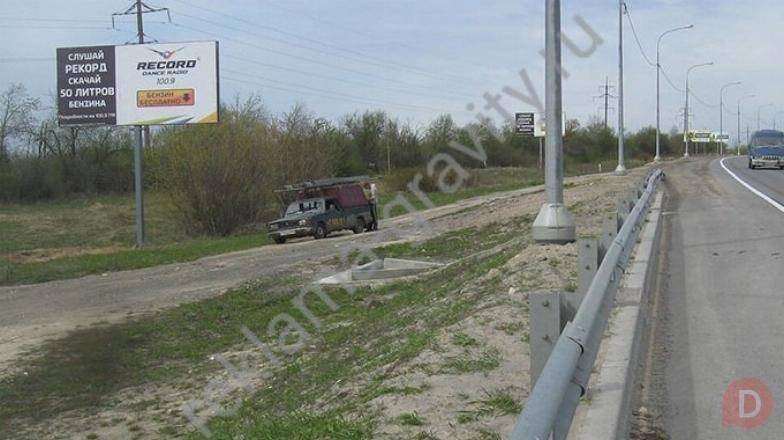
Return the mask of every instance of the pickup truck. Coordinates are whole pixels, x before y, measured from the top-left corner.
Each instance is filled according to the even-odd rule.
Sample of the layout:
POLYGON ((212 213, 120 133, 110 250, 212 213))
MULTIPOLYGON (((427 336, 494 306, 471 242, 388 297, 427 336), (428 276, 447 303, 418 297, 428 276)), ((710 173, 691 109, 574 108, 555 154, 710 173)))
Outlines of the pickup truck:
POLYGON ((332 232, 343 230, 351 230, 357 234, 364 232, 369 226, 372 218, 371 209, 369 204, 345 208, 341 206, 338 200, 330 198, 315 198, 296 201, 290 204, 285 213, 283 218, 269 223, 269 234, 276 243, 281 244, 285 243, 287 239, 301 237, 312 236, 317 239, 322 239, 332 232))
POLYGON ((357 234, 378 228, 372 199, 369 195, 370 180, 366 177, 324 179, 288 186, 279 192, 296 194, 296 200, 289 204, 282 218, 268 223, 269 235, 277 244, 284 244, 287 239, 310 236, 320 240, 333 232, 343 230, 351 230, 357 234))

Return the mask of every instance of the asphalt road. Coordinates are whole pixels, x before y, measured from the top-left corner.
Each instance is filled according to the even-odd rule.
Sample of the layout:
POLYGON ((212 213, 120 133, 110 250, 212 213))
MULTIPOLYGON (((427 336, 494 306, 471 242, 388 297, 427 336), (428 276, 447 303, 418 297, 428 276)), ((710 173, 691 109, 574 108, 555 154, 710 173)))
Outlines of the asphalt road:
MULTIPOLYGON (((658 286, 658 308, 654 317, 653 354, 643 401, 658 417, 658 425, 673 439, 780 439, 784 428, 784 301, 784 213, 737 181, 717 160, 696 159, 670 169, 667 182, 668 198, 665 207, 665 257, 660 268, 662 282, 658 286), (778 404, 765 424, 752 428, 743 428, 723 423, 723 400, 725 392, 732 382, 744 378, 756 378, 766 384, 778 404)), ((725 159, 726 168, 771 200, 784 204, 784 170, 748 170, 745 157, 725 159)), ((747 411, 755 409, 753 402, 749 401, 747 411)))

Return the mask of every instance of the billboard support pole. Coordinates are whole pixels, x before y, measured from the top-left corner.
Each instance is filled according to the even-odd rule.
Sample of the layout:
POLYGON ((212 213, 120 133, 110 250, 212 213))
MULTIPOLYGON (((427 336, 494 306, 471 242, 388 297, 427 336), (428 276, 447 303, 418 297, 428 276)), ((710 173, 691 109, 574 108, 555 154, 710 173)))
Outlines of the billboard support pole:
MULTIPOLYGON (((141 248, 145 245, 144 199, 143 153, 145 144, 149 144, 150 136, 149 127, 135 126, 134 162, 135 207, 136 226, 135 231, 137 248, 141 248)), ((138 44, 145 44, 145 37, 143 23, 143 17, 144 13, 166 12, 171 23, 171 19, 168 8, 153 8, 147 5, 141 0, 134 0, 131 6, 123 12, 112 13, 112 26, 114 29, 115 21, 115 16, 126 16, 135 15, 137 27, 137 40, 138 44)))
MULTIPOLYGON (((136 141, 134 149, 135 195, 136 237, 136 248, 144 248, 145 240, 144 197, 143 155, 143 149, 145 141, 145 133, 149 142, 149 132, 143 133, 143 126, 136 126, 136 141)), ((136 0, 136 15, 138 39, 138 44, 144 44, 142 0, 136 0)))
POLYGON ((143 167, 143 132, 142 127, 138 126, 135 128, 136 136, 136 140, 134 150, 135 182, 135 192, 136 236, 136 244, 137 248, 143 248, 145 240, 144 207, 144 190, 143 167))

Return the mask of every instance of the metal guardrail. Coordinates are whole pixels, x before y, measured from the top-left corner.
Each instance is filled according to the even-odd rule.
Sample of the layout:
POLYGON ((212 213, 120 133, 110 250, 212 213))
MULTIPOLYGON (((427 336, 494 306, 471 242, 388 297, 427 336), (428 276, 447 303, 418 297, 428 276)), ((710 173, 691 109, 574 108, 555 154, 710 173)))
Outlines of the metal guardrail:
POLYGON ((580 398, 585 394, 590 376, 617 292, 619 282, 635 245, 658 183, 663 176, 662 170, 655 170, 648 175, 637 192, 638 199, 631 210, 622 208, 620 214, 623 224, 614 240, 606 252, 573 320, 566 324, 551 353, 532 391, 511 435, 511 440, 544 440, 552 438, 556 440, 566 439, 580 398))

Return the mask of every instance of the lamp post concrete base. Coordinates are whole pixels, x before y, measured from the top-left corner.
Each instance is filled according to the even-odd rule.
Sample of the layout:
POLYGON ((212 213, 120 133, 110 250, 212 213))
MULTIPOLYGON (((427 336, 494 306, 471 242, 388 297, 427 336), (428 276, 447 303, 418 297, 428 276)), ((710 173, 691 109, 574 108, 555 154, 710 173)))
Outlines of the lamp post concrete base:
POLYGON ((564 205, 560 204, 544 204, 533 224, 532 231, 535 242, 545 244, 564 244, 576 241, 576 228, 574 220, 572 216, 564 205))
POLYGON ((661 157, 662 156, 656 155, 654 159, 654 162, 657 163, 661 162, 661 157))
POLYGON ((620 164, 619 164, 616 169, 615 168, 614 174, 618 176, 623 176, 627 174, 627 170, 626 167, 620 164))

